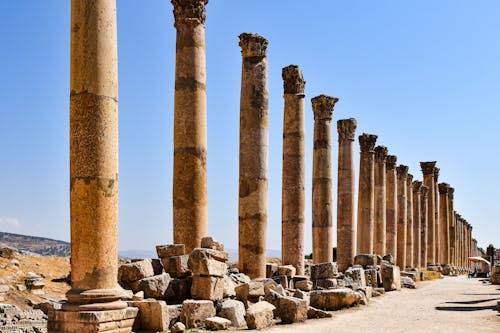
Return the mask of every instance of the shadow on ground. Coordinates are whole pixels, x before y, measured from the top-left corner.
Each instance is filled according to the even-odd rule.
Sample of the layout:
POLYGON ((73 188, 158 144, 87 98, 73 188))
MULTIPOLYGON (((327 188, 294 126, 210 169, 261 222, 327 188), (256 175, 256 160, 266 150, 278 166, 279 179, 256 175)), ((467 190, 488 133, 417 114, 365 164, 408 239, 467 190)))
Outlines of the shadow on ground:
POLYGON ((460 307, 461 306, 439 306, 435 307, 436 310, 443 311, 449 311, 468 312, 472 311, 491 310, 495 310, 496 312, 496 308, 495 304, 490 306, 476 306, 468 307, 464 306, 460 307))
POLYGON ((469 301, 462 301, 446 302, 446 304, 475 304, 492 301, 496 301, 498 299, 496 298, 492 298, 490 299, 477 300, 469 301))

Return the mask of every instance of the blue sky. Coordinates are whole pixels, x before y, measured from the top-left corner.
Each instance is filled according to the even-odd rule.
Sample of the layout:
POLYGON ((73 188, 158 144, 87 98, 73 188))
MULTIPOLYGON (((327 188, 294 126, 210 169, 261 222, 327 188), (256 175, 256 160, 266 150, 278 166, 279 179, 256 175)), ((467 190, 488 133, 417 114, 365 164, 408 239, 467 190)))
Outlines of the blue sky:
MULTIPOLYGON (((306 222, 306 249, 311 247, 311 178, 313 121, 310 98, 323 93, 339 97, 333 120, 354 117, 358 120, 358 134, 365 132, 379 135, 378 143, 386 145, 399 162, 410 166, 410 172, 421 180, 420 161, 437 160, 441 171, 440 180, 455 186, 455 208, 474 226, 473 233, 483 248, 492 243, 500 247, 500 232, 498 216, 499 181, 500 79, 500 2, 446 0, 379 1, 211 0, 207 7, 206 37, 207 49, 209 231, 229 248, 237 248, 237 229, 239 101, 241 58, 237 36, 242 32, 257 32, 269 39, 269 200, 268 249, 281 249, 281 177, 283 98, 281 68, 291 63, 300 65, 306 80, 307 189, 306 222)), ((0 2, 0 177, 0 230, 69 240, 69 44, 70 0, 23 0, 0 2)), ((171 3, 167 0, 118 0, 120 171, 120 226, 119 245, 121 249, 153 249, 154 245, 172 242, 172 159, 175 35, 171 3)), ((333 157, 336 171, 337 148, 334 144, 333 157)))

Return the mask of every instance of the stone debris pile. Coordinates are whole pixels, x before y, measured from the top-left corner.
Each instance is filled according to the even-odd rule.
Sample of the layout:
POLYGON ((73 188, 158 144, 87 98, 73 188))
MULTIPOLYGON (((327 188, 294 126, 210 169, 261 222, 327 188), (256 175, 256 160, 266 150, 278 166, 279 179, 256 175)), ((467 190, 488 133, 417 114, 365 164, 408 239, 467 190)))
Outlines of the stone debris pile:
POLYGON ((14 305, 4 304, 0 304, 0 332, 5 333, 43 333, 47 332, 47 316, 43 311, 38 309, 30 310, 22 310, 14 305))

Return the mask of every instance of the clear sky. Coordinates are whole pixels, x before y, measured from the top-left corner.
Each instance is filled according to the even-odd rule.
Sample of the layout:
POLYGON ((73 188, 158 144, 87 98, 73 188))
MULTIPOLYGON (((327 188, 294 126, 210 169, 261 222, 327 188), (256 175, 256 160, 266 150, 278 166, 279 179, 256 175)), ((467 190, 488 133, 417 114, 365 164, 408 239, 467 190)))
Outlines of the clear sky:
MULTIPOLYGON (((333 120, 354 117, 358 120, 358 134, 365 132, 379 135, 378 144, 386 145, 402 164, 409 165, 412 174, 421 180, 420 161, 437 160, 441 171, 440 179, 455 187, 455 207, 474 227, 473 234, 483 248, 492 243, 500 247, 499 197, 500 131, 500 1, 433 0, 385 1, 210 0, 207 9, 206 35, 207 55, 209 232, 231 249, 237 248, 238 194, 239 97, 241 73, 241 56, 237 36, 242 32, 257 32, 269 39, 269 200, 268 249, 281 249, 281 181, 283 102, 281 68, 291 63, 300 65, 306 80, 307 186, 306 225, 306 251, 311 249, 311 180, 313 120, 310 98, 323 93, 339 97, 333 120)), ((0 1, 0 220, 0 230, 69 240, 69 51, 70 1, 56 0, 0 1)), ((171 5, 169 0, 118 0, 120 191, 119 249, 153 249, 155 244, 172 242, 173 93, 174 89, 175 32, 171 5)), ((334 129, 334 181, 336 187, 337 134, 334 129)))

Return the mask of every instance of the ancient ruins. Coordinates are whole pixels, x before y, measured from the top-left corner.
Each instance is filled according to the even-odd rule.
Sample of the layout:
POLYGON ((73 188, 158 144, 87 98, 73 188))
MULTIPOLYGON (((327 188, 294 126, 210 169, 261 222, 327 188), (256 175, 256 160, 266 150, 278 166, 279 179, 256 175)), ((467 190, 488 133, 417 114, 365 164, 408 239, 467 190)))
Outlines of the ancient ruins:
POLYGON ((118 133, 116 0, 73 0, 71 18, 70 188, 71 216, 71 288, 62 309, 50 311, 48 329, 52 333, 132 332, 132 330, 181 332, 188 328, 204 327, 215 330, 232 327, 258 329, 272 325, 278 319, 284 324, 331 316, 330 311, 369 302, 370 298, 404 287, 414 288, 417 280, 432 278, 433 274, 457 275, 466 273, 472 268, 467 258, 478 254, 477 243, 472 237, 472 226, 456 212, 453 200, 454 190, 448 183, 438 183, 439 170, 435 161, 421 162, 423 181, 414 180, 406 165, 395 166, 397 159, 386 146, 376 146, 377 135, 364 133, 359 136, 360 159, 357 200, 354 159, 356 119, 338 120, 337 245, 336 263, 333 256, 332 120, 337 97, 321 95, 311 99, 314 116, 314 151, 311 157, 305 155, 305 81, 299 66, 291 65, 282 69, 284 92, 282 206, 282 265, 266 263, 268 148, 268 86, 267 39, 257 34, 243 33, 239 36, 242 58, 239 159, 239 256, 237 265, 228 263, 229 257, 222 244, 208 235, 207 194, 207 143, 205 10, 208 0, 172 0, 177 33, 174 112, 173 233, 174 244, 156 246, 158 258, 133 260, 119 267, 117 263, 118 159, 118 133), (306 158, 312 159, 312 261, 304 259, 306 158))

